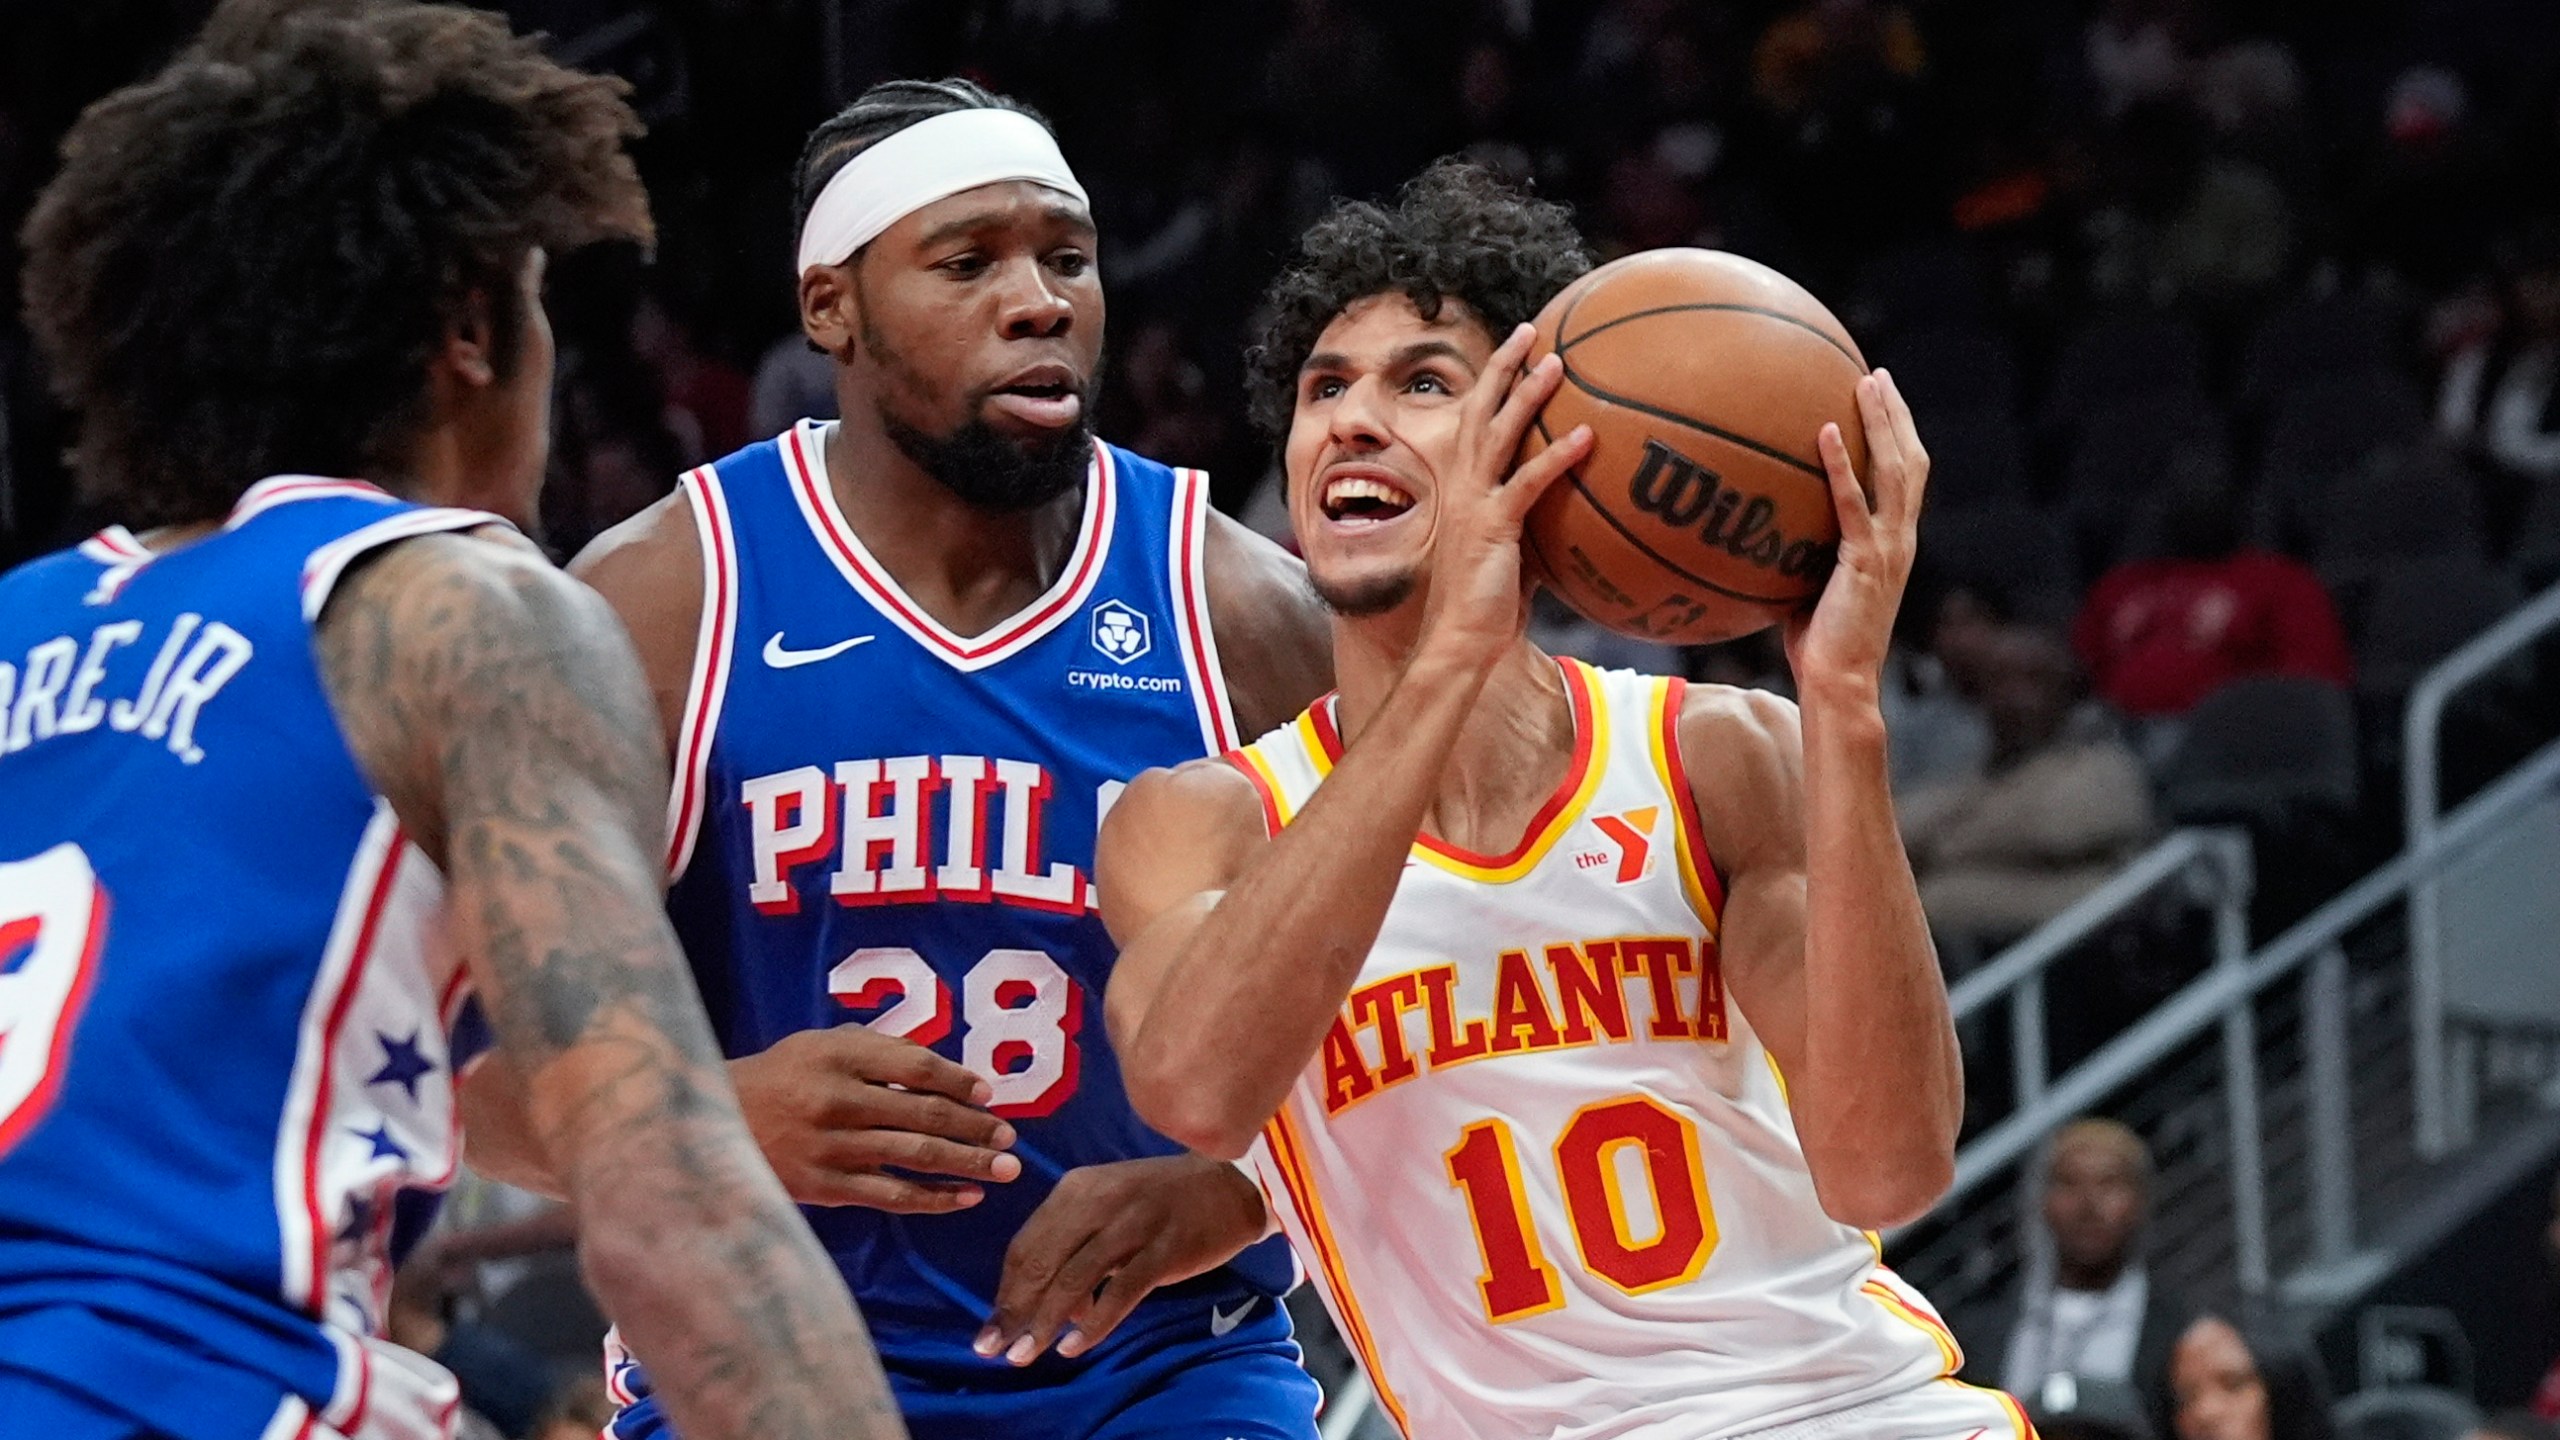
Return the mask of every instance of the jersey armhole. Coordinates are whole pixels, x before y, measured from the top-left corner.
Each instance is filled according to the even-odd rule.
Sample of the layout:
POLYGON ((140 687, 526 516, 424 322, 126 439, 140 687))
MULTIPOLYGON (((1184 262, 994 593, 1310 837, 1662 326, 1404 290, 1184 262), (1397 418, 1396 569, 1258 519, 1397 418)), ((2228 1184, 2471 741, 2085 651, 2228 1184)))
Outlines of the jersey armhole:
POLYGON ((1206 754, 1231 751, 1240 741, 1217 647, 1208 596, 1205 557, 1210 506, 1208 476, 1198 469, 1174 469, 1173 500, 1167 547, 1172 608, 1184 667, 1190 680, 1206 754))
POLYGON ((693 657, 675 745, 668 813, 667 875, 671 883, 684 875, 695 849, 707 803, 707 785, 711 748, 722 712, 735 643, 739 583, 734 532, 718 473, 711 465, 684 474, 679 484, 697 533, 702 566, 702 603, 693 657))
POLYGON ((305 559, 300 580, 302 613, 306 622, 316 622, 349 566, 366 554, 402 540, 495 526, 512 530, 516 528, 499 516, 481 511, 443 506, 406 510, 317 546, 305 559))
POLYGON ((1679 741, 1679 722, 1685 706, 1687 680, 1672 676, 1661 682, 1649 743, 1656 772, 1665 789, 1676 818, 1675 841, 1683 888, 1693 909, 1711 936, 1720 934, 1720 916, 1725 897, 1724 882, 1708 846, 1679 741))
POLYGON ((1219 757, 1237 770, 1255 790, 1266 831, 1266 838, 1277 838, 1287 823, 1288 814, 1281 801, 1276 779, 1267 772, 1260 758, 1251 747, 1227 751, 1219 757))

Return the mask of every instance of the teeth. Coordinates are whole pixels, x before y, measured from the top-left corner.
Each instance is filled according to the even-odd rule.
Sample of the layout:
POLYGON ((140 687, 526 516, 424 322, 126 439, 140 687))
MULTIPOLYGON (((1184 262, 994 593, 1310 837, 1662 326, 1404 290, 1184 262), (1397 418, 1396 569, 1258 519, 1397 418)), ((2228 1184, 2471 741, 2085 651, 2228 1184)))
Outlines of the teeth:
POLYGON ((1325 494, 1326 507, 1336 510, 1354 501, 1371 500, 1392 506, 1399 510, 1409 508, 1412 502, 1410 497, 1394 487, 1367 477, 1350 476, 1336 478, 1328 483, 1325 494))

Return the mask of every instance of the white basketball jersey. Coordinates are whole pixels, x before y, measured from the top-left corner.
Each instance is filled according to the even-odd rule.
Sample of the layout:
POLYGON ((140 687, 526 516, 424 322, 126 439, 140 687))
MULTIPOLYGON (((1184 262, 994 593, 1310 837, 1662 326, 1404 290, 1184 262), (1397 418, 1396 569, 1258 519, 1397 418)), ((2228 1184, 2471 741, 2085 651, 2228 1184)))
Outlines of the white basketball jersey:
MULTIPOLYGON (((1953 1375, 1960 1353, 1930 1305, 1882 1265, 1877 1241, 1822 1212, 1789 1113, 1783 1077, 1721 985, 1715 935, 1722 889, 1704 849, 1675 739, 1684 683, 1562 661, 1577 739, 1568 775, 1511 855, 1476 856, 1424 835, 1414 847, 1369 959, 1328 1037, 1254 1150, 1267 1195, 1388 1409, 1410 1437, 1709 1440, 1825 1415, 1953 1375)), ((1260 790, 1274 831, 1302 808, 1341 751, 1330 700, 1230 757, 1260 790)))

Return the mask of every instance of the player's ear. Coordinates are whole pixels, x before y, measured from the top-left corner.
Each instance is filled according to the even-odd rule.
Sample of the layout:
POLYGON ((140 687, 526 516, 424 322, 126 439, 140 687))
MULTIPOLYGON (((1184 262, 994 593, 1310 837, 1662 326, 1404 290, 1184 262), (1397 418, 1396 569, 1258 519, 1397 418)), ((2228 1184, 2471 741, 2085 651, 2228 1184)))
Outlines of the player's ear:
POLYGON ((859 286, 854 282, 853 267, 859 257, 842 265, 813 266, 801 274, 799 292, 802 329, 811 342, 837 361, 849 359, 862 331, 859 286))
POLYGON ((485 289, 473 288, 464 296, 458 311, 447 324, 444 340, 436 356, 436 364, 470 388, 482 388, 494 384, 499 377, 496 361, 497 322, 491 297, 485 289))

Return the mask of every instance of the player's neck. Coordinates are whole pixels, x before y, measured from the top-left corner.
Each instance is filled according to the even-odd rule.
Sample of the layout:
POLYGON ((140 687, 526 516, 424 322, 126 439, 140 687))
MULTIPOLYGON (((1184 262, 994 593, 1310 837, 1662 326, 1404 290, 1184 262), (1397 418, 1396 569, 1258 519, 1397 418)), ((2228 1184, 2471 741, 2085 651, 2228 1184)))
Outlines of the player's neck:
POLYGON ((1037 599, 1054 583, 1073 552, 1086 502, 1082 487, 1072 488, 1043 504, 1015 512, 992 511, 967 504, 899 449, 878 425, 846 421, 833 428, 823 454, 824 478, 853 531, 909 598, 950 631, 965 637, 984 633, 1037 599))
MULTIPOLYGON (((1554 660, 1523 638, 1492 668, 1463 724, 1425 818, 1425 831, 1450 844, 1486 854, 1511 849, 1560 782, 1574 752, 1574 718, 1563 678, 1554 660)), ((1411 647, 1366 621, 1335 625, 1339 716, 1346 744, 1356 741, 1360 727, 1376 714, 1402 672, 1411 647)))

